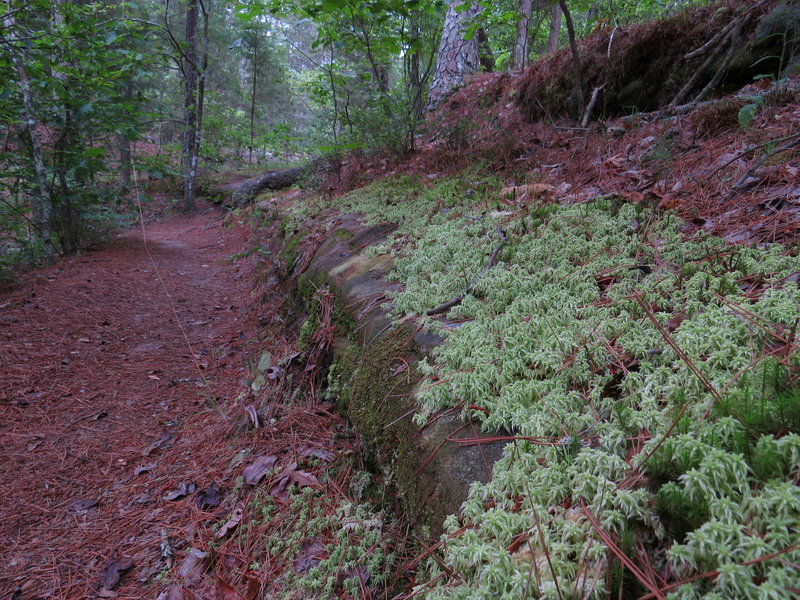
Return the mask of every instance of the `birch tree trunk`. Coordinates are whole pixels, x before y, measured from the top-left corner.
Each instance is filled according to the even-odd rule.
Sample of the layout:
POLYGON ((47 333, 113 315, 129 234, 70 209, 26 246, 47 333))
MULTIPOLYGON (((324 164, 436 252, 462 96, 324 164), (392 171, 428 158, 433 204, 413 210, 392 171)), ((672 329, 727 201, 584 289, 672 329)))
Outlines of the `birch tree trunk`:
POLYGON ((514 70, 519 71, 525 69, 529 64, 529 26, 533 4, 533 0, 520 0, 519 5, 520 18, 517 23, 517 28, 516 41, 514 51, 514 70))
POLYGON ((431 111, 438 107, 443 100, 464 83, 467 76, 478 71, 480 67, 478 40, 476 35, 472 36, 470 40, 465 40, 468 27, 478 16, 482 9, 477 3, 471 3, 469 7, 459 12, 455 9, 464 5, 463 0, 449 0, 441 37, 436 64, 430 88, 426 110, 431 111))

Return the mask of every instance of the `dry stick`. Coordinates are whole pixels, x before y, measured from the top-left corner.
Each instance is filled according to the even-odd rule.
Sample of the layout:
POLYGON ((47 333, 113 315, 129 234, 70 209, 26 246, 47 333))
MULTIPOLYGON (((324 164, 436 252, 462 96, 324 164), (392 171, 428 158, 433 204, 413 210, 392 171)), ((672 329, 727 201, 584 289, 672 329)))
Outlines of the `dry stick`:
POLYGON ((793 134, 779 138, 771 139, 755 145, 750 146, 740 152, 720 166, 709 173, 709 175, 713 175, 734 162, 755 151, 771 144, 775 144, 800 137, 799 133, 793 133, 793 134))
POLYGON ((472 279, 463 293, 459 294, 447 302, 426 311, 426 316, 432 316, 444 313, 461 302, 467 294, 470 294, 479 280, 496 264, 498 255, 504 246, 507 240, 507 236, 499 226, 497 226, 497 232, 500 238, 500 242, 494 249, 490 255, 486 265, 479 274, 472 279))
POLYGON ((638 581, 650 590, 649 596, 664 600, 664 596, 657 587, 654 581, 647 577, 623 550, 614 542, 609 533, 602 529, 601 525, 597 521, 593 514, 589 511, 585 501, 581 498, 580 502, 581 508, 585 515, 596 532, 611 551, 631 572, 635 576, 638 581))
MULTIPOLYGON (((655 318, 652 312, 643 301, 641 294, 637 293, 633 297, 642 308, 648 318, 654 325, 658 331, 668 344, 684 362, 691 371, 702 383, 716 401, 723 401, 720 394, 674 340, 671 336, 655 318)), ((708 416, 709 408, 704 415, 704 419, 708 416)))
POLYGON ((591 98, 583 114, 581 121, 581 127, 585 128, 588 124, 592 111, 598 99, 600 93, 606 86, 606 84, 594 87, 591 98))
POLYGON ((725 73, 726 73, 736 51, 738 43, 741 39, 741 32, 744 21, 741 21, 733 30, 729 37, 730 45, 728 52, 719 68, 711 80, 704 88, 694 99, 690 104, 695 105, 704 99, 707 94, 719 83, 725 73))
POLYGON ((619 28, 619 25, 615 25, 615 26, 610 35, 609 41, 607 49, 607 58, 609 58, 610 60, 612 47, 615 35, 619 28))
POLYGON ((748 187, 746 184, 748 179, 752 177, 756 170, 760 168, 767 160, 800 144, 800 135, 796 135, 795 139, 789 143, 777 149, 770 154, 766 154, 761 158, 733 184, 733 190, 740 190, 748 187))
MULTIPOLYGON (((545 556, 556 590, 559 600, 564 600, 555 570, 552 563, 549 548, 544 537, 543 530, 535 508, 533 514, 538 531, 540 540, 545 556)), ((526 481, 526 487, 528 486, 527 479, 526 481)), ((530 498, 530 491, 528 491, 529 495, 530 498)))
POLYGON ((739 19, 734 19, 718 32, 710 39, 700 47, 684 55, 684 59, 691 59, 704 53, 709 48, 724 38, 733 28, 739 19))
MULTIPOLYGON (((677 94, 669 104, 667 108, 672 108, 678 106, 684 99, 700 78, 705 70, 717 57, 721 53, 723 46, 721 43, 719 46, 715 47, 705 60, 695 72, 689 80, 677 94)), ((696 103, 690 103, 690 106, 694 104, 696 103)))
MULTIPOLYGON (((700 579, 719 576, 719 570, 712 570, 696 575, 684 580, 666 586, 642 596, 639 600, 648 600, 652 598, 661 597, 660 594, 664 592, 668 592, 676 588, 700 579)), ((800 544, 796 544, 779 551, 740 563, 736 566, 747 566, 760 563, 793 551, 800 547, 800 544)))

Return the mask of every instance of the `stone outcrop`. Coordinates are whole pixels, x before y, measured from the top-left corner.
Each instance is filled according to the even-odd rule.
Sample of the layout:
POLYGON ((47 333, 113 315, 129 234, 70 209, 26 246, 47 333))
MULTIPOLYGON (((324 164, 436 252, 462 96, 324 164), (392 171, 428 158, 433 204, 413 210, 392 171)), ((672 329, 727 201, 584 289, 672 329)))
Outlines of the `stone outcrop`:
POLYGON ((457 410, 434 415, 424 427, 417 426, 411 418, 416 411, 415 392, 420 381, 414 365, 442 340, 423 331, 421 321, 392 325, 386 306, 389 293, 399 285, 387 277, 393 267, 393 259, 387 255, 369 255, 368 248, 385 240, 396 228, 388 224, 365 228, 354 215, 345 215, 334 220, 304 271, 295 274, 299 296, 308 298, 312 289, 327 284, 335 294, 339 307, 352 321, 352 329, 347 337, 337 340, 330 379, 340 407, 363 436, 370 465, 392 474, 403 508, 415 523, 427 526, 434 535, 440 534, 443 518, 458 511, 472 481, 489 481, 493 463, 501 456, 504 444, 496 442, 467 445, 454 441, 480 437, 478 426, 462 420, 457 410))

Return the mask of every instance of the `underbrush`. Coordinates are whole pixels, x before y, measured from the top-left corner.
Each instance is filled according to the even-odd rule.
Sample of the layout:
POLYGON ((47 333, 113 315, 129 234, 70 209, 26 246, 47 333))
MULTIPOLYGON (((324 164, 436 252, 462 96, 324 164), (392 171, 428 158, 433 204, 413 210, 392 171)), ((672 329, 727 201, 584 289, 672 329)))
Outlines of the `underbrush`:
POLYGON ((800 552, 794 545, 800 532, 800 381, 796 338, 800 308, 796 255, 777 245, 760 248, 733 246, 700 232, 687 239, 677 217, 606 198, 582 205, 541 206, 495 213, 497 184, 466 177, 432 184, 406 178, 397 191, 389 179, 334 200, 337 209, 362 213, 366 222, 393 220, 401 227, 378 251, 396 254, 395 277, 405 286, 393 299, 396 321, 419 315, 474 287, 442 320, 427 320, 428 327, 446 339, 420 367, 426 377, 418 391, 420 425, 443 409, 460 408, 464 419, 478 423, 491 441, 498 431, 512 432, 490 483, 474 484, 460 514, 448 518, 441 552, 418 578, 426 598, 600 598, 604 597, 739 598, 788 598, 800 582, 796 568, 800 552), (474 281, 492 251, 499 247, 499 264, 474 281), (500 231, 508 241, 498 246, 500 231))

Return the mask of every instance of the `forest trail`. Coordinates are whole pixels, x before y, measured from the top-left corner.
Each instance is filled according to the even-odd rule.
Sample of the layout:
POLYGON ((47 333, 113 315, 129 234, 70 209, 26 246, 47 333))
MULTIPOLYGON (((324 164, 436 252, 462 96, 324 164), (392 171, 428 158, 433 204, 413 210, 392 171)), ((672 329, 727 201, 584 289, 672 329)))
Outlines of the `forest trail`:
POLYGON ((232 423, 223 416, 222 399, 232 400, 245 389, 247 351, 254 332, 254 304, 249 299, 253 259, 233 259, 244 248, 249 232, 243 224, 223 225, 221 212, 207 208, 196 214, 174 216, 147 227, 147 248, 138 227, 119 236, 104 249, 64 259, 56 267, 28 274, 12 292, 0 294, 0 528, 0 596, 4 598, 75 598, 113 595, 112 588, 123 598, 154 598, 151 582, 162 583, 177 548, 193 539, 198 522, 222 514, 220 484, 234 449, 217 452, 212 443, 224 446, 232 423), (198 493, 182 496, 195 485, 198 493))

